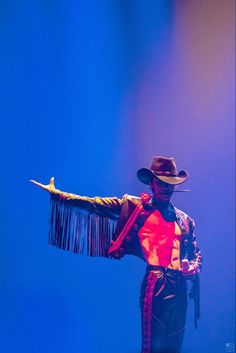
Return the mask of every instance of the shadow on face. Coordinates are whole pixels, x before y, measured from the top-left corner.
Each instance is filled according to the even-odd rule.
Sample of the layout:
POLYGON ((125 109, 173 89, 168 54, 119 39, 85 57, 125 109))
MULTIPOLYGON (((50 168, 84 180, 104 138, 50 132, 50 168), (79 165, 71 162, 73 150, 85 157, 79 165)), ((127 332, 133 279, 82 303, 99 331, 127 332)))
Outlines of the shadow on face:
POLYGON ((165 202, 169 202, 173 193, 175 189, 175 185, 166 183, 157 178, 153 177, 153 178, 150 183, 150 186, 153 193, 153 197, 158 200, 165 202))

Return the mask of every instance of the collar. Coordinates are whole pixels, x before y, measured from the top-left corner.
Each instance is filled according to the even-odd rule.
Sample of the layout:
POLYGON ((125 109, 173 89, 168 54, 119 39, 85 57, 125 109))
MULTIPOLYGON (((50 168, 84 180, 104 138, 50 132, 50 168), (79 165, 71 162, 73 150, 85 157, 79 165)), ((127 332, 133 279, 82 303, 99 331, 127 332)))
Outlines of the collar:
POLYGON ((172 203, 171 202, 166 205, 159 204, 153 197, 145 206, 144 208, 149 211, 157 209, 161 214, 163 218, 167 221, 176 221, 176 212, 174 207, 172 203))

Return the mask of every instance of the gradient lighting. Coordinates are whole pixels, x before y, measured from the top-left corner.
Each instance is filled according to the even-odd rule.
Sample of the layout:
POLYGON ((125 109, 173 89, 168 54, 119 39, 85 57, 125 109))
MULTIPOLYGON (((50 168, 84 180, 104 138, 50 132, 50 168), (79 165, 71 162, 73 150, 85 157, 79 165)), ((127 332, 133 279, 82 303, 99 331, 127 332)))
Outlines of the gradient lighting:
POLYGON ((140 352, 141 334, 139 303, 139 289, 146 265, 138 259, 129 257, 119 261, 81 257, 47 246, 48 216, 48 196, 27 182, 32 178, 48 183, 50 176, 55 176, 55 184, 59 189, 90 196, 120 196, 125 193, 138 194, 146 189, 136 178, 136 169, 150 164, 152 155, 161 154, 176 157, 179 169, 189 169, 191 177, 186 185, 193 192, 175 195, 175 204, 196 219, 198 240, 202 248, 205 261, 201 282, 202 317, 197 332, 193 327, 193 309, 190 303, 183 353, 221 353, 234 342, 234 201, 233 197, 234 169, 234 2, 230 0, 224 1, 165 1, 93 1, 82 2, 50 1, 14 1, 0 3, 1 57, 1 138, 0 142, 1 182, 0 292, 1 297, 0 314, 1 353, 66 353, 136 353, 140 352))

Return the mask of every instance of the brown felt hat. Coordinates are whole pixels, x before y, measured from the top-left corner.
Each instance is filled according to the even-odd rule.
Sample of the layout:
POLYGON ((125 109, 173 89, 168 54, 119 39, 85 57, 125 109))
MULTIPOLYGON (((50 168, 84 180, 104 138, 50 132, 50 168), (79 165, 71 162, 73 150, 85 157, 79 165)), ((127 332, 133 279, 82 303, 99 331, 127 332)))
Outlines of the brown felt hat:
POLYGON ((159 156, 155 156, 157 157, 153 157, 153 160, 150 169, 148 168, 142 168, 137 171, 137 176, 140 181, 148 185, 149 185, 153 177, 155 177, 166 183, 174 185, 180 184, 184 182, 188 177, 189 176, 186 170, 177 171, 176 163, 174 158, 170 158, 159 156))

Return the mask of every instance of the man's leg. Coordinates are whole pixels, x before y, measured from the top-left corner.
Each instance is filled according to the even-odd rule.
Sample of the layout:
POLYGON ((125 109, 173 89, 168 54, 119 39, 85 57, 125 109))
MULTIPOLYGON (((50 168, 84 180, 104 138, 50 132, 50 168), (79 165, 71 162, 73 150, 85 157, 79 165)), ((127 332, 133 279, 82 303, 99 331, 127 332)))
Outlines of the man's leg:
POLYGON ((156 283, 153 295, 152 310, 152 322, 151 353, 180 353, 183 340, 187 306, 187 302, 186 283, 184 278, 177 273, 167 271, 161 275, 156 283))

